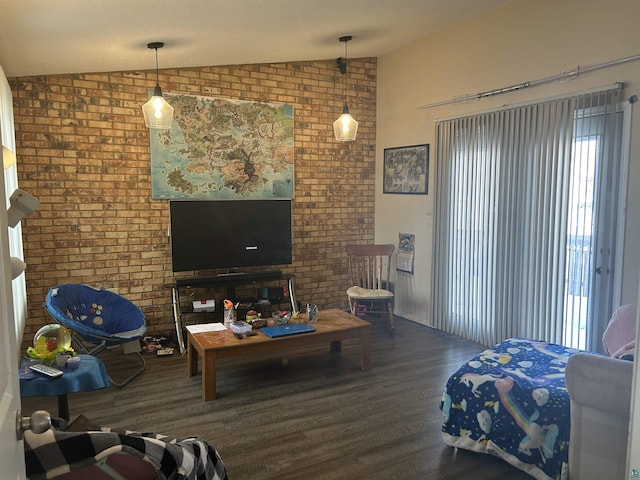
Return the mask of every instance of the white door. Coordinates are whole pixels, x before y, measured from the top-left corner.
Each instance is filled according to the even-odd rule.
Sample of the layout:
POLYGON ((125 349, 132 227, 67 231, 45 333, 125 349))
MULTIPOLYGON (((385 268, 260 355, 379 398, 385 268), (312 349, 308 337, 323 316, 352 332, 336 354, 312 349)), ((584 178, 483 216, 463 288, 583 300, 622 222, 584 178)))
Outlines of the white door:
MULTIPOLYGON (((8 232, 7 213, 0 202, 0 354, 1 358, 0 365, 0 423, 2 430, 0 434, 0 466, 2 479, 22 479, 26 478, 24 459, 23 441, 18 440, 16 430, 16 420, 21 408, 18 376, 19 358, 19 351, 14 316, 8 232)), ((4 171, 0 165, 0 199, 6 199, 4 183, 4 171)))
POLYGON ((614 274, 613 270, 617 228, 617 203, 619 196, 619 180, 621 164, 621 146, 623 130, 623 114, 609 111, 604 108, 578 110, 575 120, 569 193, 569 209, 567 227, 568 235, 566 249, 567 254, 565 284, 564 344, 571 347, 602 352, 601 338, 613 309, 614 274))

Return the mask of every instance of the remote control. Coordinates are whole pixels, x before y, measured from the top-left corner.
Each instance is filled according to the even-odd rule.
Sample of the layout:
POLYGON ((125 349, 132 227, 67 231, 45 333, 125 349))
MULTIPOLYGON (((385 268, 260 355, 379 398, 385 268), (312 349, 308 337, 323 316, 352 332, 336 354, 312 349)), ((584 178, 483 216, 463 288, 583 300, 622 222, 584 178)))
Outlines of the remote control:
POLYGON ((56 368, 43 364, 34 364, 29 366, 30 369, 36 372, 52 378, 56 378, 64 374, 62 371, 56 368))

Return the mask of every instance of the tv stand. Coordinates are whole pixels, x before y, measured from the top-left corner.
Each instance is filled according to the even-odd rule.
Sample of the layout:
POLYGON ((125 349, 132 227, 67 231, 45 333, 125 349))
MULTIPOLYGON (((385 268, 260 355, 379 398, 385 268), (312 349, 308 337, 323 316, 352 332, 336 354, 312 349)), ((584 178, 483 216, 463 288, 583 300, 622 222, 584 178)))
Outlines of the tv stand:
POLYGON ((267 271, 243 272, 234 272, 222 273, 210 276, 178 277, 175 281, 176 287, 213 286, 225 286, 230 287, 238 285, 245 285, 255 283, 262 281, 278 280, 284 278, 283 273, 279 270, 265 270, 267 271))
POLYGON ((182 316, 180 310, 180 290, 188 288, 211 287, 223 286, 227 288, 227 298, 233 299, 235 296, 235 286, 256 284, 264 282, 286 279, 288 283, 288 290, 291 307, 294 313, 298 311, 298 305, 295 297, 294 282, 294 275, 283 275, 282 271, 278 270, 268 270, 266 271, 244 272, 233 272, 207 276, 179 277, 175 279, 175 283, 168 286, 172 291, 173 315, 179 349, 181 354, 186 353, 186 346, 182 321, 182 316))

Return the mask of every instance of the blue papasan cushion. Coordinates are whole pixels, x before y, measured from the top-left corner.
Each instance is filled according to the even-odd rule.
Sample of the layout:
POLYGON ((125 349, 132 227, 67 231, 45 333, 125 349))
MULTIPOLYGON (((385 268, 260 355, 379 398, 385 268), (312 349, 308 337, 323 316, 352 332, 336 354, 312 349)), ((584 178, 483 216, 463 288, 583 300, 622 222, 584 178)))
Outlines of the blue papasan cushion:
POLYGON ((84 284, 63 284, 49 289, 46 300, 46 307, 50 314, 61 324, 75 331, 82 337, 93 337, 100 340, 109 339, 116 341, 132 340, 143 336, 146 331, 146 326, 144 314, 137 306, 127 299, 109 290, 95 288, 84 284))

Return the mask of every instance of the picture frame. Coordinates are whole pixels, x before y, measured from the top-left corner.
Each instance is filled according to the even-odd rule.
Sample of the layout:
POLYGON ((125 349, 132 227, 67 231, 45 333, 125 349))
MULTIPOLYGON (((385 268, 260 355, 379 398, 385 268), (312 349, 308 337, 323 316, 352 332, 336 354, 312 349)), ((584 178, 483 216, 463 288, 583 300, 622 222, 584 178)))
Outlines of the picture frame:
POLYGON ((384 148, 383 171, 383 193, 396 194, 420 194, 424 195, 428 194, 429 160, 429 144, 416 145, 388 148, 384 148))

